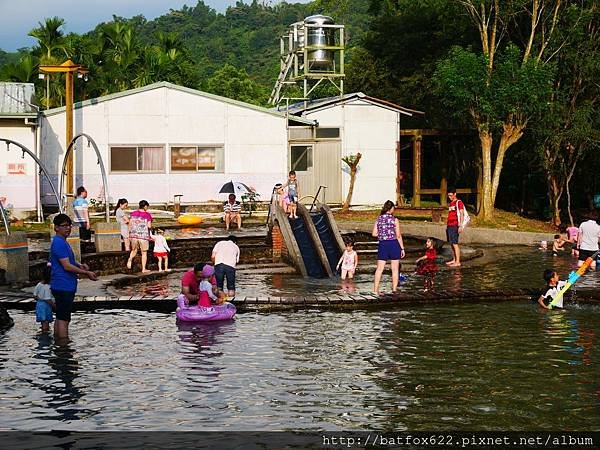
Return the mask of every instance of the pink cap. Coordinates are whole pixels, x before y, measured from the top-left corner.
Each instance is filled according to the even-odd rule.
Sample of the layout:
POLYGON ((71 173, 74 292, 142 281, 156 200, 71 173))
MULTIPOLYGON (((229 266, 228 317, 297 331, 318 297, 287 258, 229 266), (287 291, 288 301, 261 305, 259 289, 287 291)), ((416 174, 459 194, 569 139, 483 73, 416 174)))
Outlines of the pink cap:
POLYGON ((207 278, 213 276, 214 274, 214 270, 213 266, 207 264, 203 267, 202 272, 202 276, 207 278))

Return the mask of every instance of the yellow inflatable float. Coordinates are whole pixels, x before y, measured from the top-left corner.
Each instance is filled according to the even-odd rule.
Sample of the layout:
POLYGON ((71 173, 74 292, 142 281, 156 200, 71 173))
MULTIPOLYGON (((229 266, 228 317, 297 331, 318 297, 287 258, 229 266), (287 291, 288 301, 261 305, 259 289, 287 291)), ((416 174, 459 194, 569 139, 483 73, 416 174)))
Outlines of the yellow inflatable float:
POLYGON ((179 216, 177 220, 179 224, 192 225, 197 225, 202 223, 203 222, 203 218, 199 216, 192 215, 186 214, 188 215, 183 215, 179 216))

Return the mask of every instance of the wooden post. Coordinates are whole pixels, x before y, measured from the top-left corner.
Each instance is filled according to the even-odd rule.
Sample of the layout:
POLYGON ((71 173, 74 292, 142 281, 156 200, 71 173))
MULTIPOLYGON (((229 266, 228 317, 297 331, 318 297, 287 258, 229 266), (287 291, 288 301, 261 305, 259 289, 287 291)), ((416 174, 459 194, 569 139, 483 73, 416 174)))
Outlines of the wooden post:
MULTIPOLYGON (((68 147, 73 137, 73 91, 74 87, 73 78, 73 71, 66 71, 65 74, 66 79, 65 102, 66 124, 66 132, 65 149, 68 147)), ((74 149, 68 154, 66 168, 66 192, 70 193, 74 192, 73 173, 73 159, 74 149)))
POLYGON ((402 205, 401 196, 401 182, 400 178, 401 172, 401 156, 400 141, 397 141, 396 146, 396 162, 397 166, 396 179, 396 205, 402 205))
MULTIPOLYGON (((84 75, 88 73, 87 69, 80 65, 75 64, 70 60, 68 60, 59 65, 40 65, 39 70, 43 73, 47 74, 56 73, 65 73, 65 79, 66 83, 65 90, 65 104, 66 124, 65 147, 65 152, 68 147, 73 137, 73 125, 74 77, 75 73, 84 75)), ((66 179, 67 177, 66 190, 67 193, 74 193, 74 188, 73 151, 68 154, 66 169, 66 179)))
POLYGON ((417 130, 413 138, 413 197, 412 206, 420 207, 421 173, 421 161, 422 141, 422 137, 421 130, 417 130))
POLYGON ((447 151, 448 141, 444 139, 440 142, 440 146, 439 148, 440 152, 441 164, 441 171, 440 194, 440 206, 447 206, 447 182, 448 164, 447 151))

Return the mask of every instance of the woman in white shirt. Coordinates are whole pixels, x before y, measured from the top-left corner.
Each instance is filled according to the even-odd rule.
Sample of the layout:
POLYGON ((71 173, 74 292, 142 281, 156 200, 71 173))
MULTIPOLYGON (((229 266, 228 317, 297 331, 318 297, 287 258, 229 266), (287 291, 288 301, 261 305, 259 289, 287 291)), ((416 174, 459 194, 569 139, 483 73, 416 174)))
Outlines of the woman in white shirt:
POLYGON ((116 221, 120 224, 120 229, 121 237, 125 247, 125 251, 130 251, 129 226, 129 217, 125 210, 128 208, 128 202, 126 198, 122 198, 118 200, 115 210, 116 221))

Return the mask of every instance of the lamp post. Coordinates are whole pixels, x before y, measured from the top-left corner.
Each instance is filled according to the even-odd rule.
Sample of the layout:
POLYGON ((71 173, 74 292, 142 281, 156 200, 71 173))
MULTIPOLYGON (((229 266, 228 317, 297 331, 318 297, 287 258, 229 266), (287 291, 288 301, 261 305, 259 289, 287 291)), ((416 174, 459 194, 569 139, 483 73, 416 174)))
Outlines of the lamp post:
MULTIPOLYGON (((73 63, 70 59, 59 65, 39 65, 39 71, 46 74, 55 73, 65 73, 66 88, 65 91, 66 125, 66 135, 65 146, 68 147, 73 137, 73 101, 74 79, 73 75, 76 73, 82 77, 87 76, 88 71, 84 66, 73 63)), ((66 191, 70 193, 74 192, 73 179, 73 151, 67 157, 66 173, 67 181, 66 191)))

